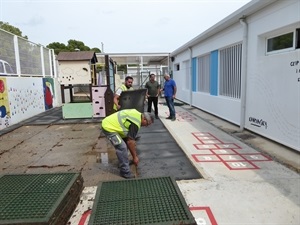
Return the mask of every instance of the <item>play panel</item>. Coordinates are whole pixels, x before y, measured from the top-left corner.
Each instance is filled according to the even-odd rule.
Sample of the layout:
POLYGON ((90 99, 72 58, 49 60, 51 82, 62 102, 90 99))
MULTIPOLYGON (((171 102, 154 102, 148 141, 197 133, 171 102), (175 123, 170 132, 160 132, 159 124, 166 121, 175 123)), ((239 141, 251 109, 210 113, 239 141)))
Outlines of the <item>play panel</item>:
POLYGON ((134 224, 139 225, 150 224, 173 225, 196 224, 194 219, 186 204, 182 195, 174 179, 170 177, 160 177, 158 178, 139 179, 107 182, 100 183, 97 190, 91 217, 90 216, 89 225, 103 224, 134 224))

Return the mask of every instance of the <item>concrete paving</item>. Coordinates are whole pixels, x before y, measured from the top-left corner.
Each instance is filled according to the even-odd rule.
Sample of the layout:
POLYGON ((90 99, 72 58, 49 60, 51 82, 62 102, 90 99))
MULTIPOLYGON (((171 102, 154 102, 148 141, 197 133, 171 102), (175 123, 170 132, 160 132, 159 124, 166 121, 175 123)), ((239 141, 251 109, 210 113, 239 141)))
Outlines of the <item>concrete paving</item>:
MULTIPOLYGON (((160 134, 159 129, 165 128, 177 143, 190 163, 204 178, 177 179, 177 183, 184 197, 186 202, 199 225, 234 224, 244 225, 249 224, 296 225, 300 224, 300 178, 299 173, 300 157, 299 153, 247 131, 240 132, 238 127, 187 105, 176 106, 177 120, 173 121, 165 119, 168 115, 168 108, 163 104, 164 100, 160 98, 159 111, 160 120, 157 124, 161 124, 158 130, 153 123, 153 131, 141 130, 141 141, 138 145, 141 162, 148 157, 150 153, 146 154, 149 136, 155 133, 160 134)), ((113 150, 105 138, 101 137, 99 127, 99 120, 61 120, 58 108, 37 117, 0 132, 0 157, 1 173, 16 173, 74 171, 81 171, 84 178, 85 189, 82 194, 80 202, 68 224, 87 224, 92 207, 98 182, 105 181, 123 179, 118 176, 117 161, 113 150), (42 122, 46 115, 51 122, 47 123, 42 122)), ((140 168, 141 178, 145 172, 140 168)), ((161 152, 168 152, 165 147, 161 152)))
MULTIPOLYGON (((175 138, 186 154, 205 178, 200 180, 184 181, 184 180, 177 182, 186 200, 199 224, 293 224, 300 224, 300 178, 298 173, 275 161, 267 154, 261 152, 266 150, 260 151, 223 130, 227 129, 232 125, 223 123, 222 130, 211 123, 209 123, 197 116, 197 113, 191 113, 189 109, 185 107, 177 108, 177 122, 172 122, 168 120, 163 120, 166 127, 175 138)), ((299 154, 295 154, 295 166, 299 169, 299 154)), ((161 116, 166 116, 166 107, 160 107, 161 116)), ((265 144, 269 147, 269 142, 265 144)))

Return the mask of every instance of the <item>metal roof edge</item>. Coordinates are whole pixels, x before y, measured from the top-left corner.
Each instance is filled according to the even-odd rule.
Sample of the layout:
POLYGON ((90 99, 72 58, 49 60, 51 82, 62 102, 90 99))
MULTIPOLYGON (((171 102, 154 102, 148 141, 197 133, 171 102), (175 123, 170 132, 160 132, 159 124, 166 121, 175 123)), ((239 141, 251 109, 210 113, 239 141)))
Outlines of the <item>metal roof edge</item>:
POLYGON ((103 56, 107 55, 112 56, 138 56, 136 57, 141 56, 169 56, 170 53, 168 52, 169 53, 163 52, 159 52, 161 53, 96 53, 96 56, 103 56))
POLYGON ((57 56, 57 60, 60 61, 84 61, 88 60, 90 61, 97 62, 97 58, 95 52, 93 51, 79 51, 77 52, 59 52, 59 54, 57 56))
POLYGON ((185 44, 170 53, 170 56, 174 56, 186 50, 196 44, 197 44, 206 39, 221 31, 230 26, 238 22, 241 18, 245 18, 253 14, 259 10, 279 0, 252 0, 252 1, 243 6, 242 7, 211 27, 185 44))

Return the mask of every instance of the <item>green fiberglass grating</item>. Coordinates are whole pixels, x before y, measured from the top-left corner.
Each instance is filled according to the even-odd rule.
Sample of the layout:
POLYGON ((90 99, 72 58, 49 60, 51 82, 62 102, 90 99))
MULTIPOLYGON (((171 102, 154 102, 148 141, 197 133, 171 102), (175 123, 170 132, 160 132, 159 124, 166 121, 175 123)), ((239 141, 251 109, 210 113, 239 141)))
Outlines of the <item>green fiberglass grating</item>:
POLYGON ((29 225, 65 225, 79 201, 80 196, 83 188, 83 180, 80 173, 54 173, 52 174, 16 174, 4 175, 0 177, 0 224, 15 225, 20 225, 24 224, 29 225))
POLYGON ((89 225, 106 225, 110 224, 143 225, 149 224, 164 225, 179 225, 189 224, 196 225, 196 223, 186 204, 184 199, 174 179, 170 177, 158 177, 160 178, 137 179, 117 181, 103 182, 99 184, 97 191, 91 216, 89 221, 89 225))

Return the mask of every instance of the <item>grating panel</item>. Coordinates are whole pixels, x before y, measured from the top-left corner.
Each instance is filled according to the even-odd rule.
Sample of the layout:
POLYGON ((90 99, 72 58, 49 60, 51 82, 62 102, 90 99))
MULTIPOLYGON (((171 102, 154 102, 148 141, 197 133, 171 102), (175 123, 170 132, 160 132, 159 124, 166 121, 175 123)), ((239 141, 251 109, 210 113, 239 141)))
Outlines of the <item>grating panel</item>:
POLYGON ((32 225, 65 224, 78 203, 81 192, 83 188, 83 181, 81 175, 76 173, 58 173, 54 174, 21 174, 5 175, 0 178, 0 224, 12 224, 16 225, 21 224, 32 225))
POLYGON ((22 218, 22 219, 26 219, 43 218, 48 216, 48 213, 52 208, 56 201, 59 197, 61 193, 21 193, 19 194, 5 194, 5 199, 1 198, 1 206, 4 202, 7 203, 5 207, 1 208, 1 214, 0 216, 1 220, 14 220, 22 218))
POLYGON ((35 179, 36 179, 36 175, 33 175, 29 174, 25 176, 23 175, 5 175, 0 178, 0 193, 19 193, 23 190, 35 179))
POLYGON ((104 182, 99 185, 96 196, 89 225, 104 224, 134 224, 138 225, 149 224, 160 224, 164 225, 185 224, 196 224, 196 223, 185 202, 174 179, 170 177, 161 177, 159 178, 139 179, 118 181, 104 182))

